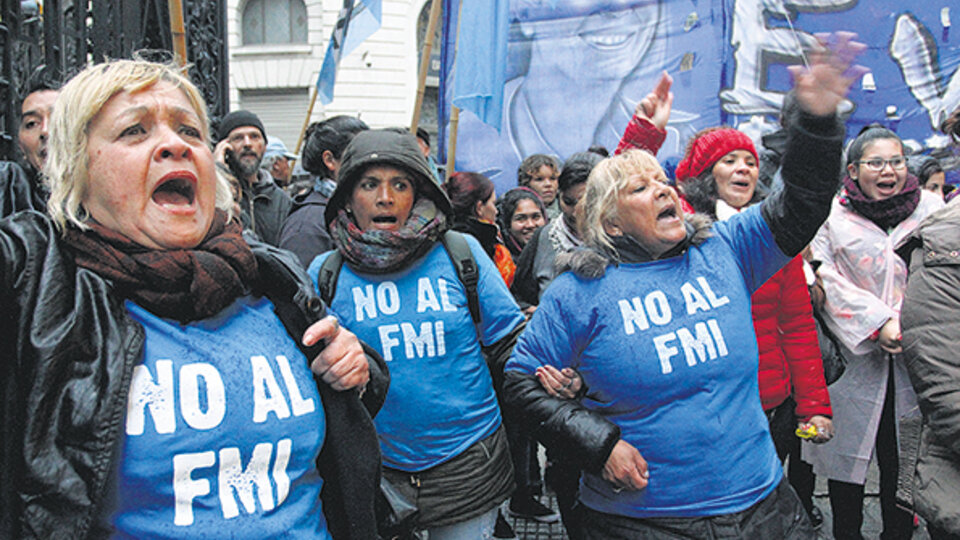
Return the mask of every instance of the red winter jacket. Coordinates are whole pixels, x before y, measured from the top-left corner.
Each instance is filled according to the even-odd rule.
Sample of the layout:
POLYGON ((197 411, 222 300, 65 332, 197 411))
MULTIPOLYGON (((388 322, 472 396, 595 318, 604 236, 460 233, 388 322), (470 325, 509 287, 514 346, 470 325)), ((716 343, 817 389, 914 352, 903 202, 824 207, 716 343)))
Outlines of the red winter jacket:
POLYGON ((822 362, 809 294, 806 284, 801 257, 797 256, 759 288, 752 296, 752 311, 759 352, 759 380, 760 396, 764 410, 769 410, 781 404, 792 393, 797 404, 796 415, 799 420, 806 421, 813 415, 831 416, 830 400, 824 377, 822 362))

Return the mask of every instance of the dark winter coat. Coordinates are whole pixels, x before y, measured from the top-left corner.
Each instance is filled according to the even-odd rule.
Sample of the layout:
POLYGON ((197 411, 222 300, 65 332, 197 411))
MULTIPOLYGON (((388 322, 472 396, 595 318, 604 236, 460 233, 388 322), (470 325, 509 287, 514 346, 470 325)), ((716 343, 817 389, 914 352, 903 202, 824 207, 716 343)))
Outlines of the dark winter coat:
POLYGON ((494 259, 496 246, 498 242, 498 230, 497 226, 490 223, 485 223, 473 217, 467 217, 455 216, 451 225, 451 229, 463 233, 469 234, 477 239, 484 250, 493 261, 494 259))
MULTIPOLYGON (((77 267, 49 218, 33 211, 0 221, 0 300, 4 305, 0 346, 0 420, 0 538, 95 538, 99 533, 91 529, 101 513, 106 481, 116 465, 133 369, 143 356, 145 330, 129 316, 123 298, 114 293, 111 282, 89 270, 77 267)), ((324 482, 321 498, 333 538, 375 539, 374 497, 379 483, 380 454, 371 418, 383 402, 389 380, 384 362, 374 353, 370 356, 371 377, 362 404, 356 392, 337 392, 316 378, 326 417, 327 435, 317 465, 324 482)), ((262 279, 253 286, 253 293, 269 296, 292 338, 299 345, 303 330, 325 312, 308 278, 289 254, 262 244, 252 245, 262 279)), ((301 348, 308 359, 315 357, 320 348, 301 348)))
POLYGON ((330 250, 334 247, 329 234, 324 225, 324 214, 329 198, 312 188, 311 190, 294 198, 291 212, 284 222, 280 233, 278 247, 291 251, 297 256, 304 268, 307 268, 316 256, 330 250))
POLYGON ((4 161, 0 163, 0 218, 6 217, 20 211, 29 210, 35 210, 39 212, 46 212, 46 199, 45 191, 38 185, 35 173, 25 171, 20 165, 14 162, 4 161))
POLYGON ((272 246, 278 246, 280 238, 280 230, 293 205, 291 198, 279 187, 275 184, 270 174, 261 169, 258 173, 258 180, 252 186, 248 186, 242 180, 241 220, 244 228, 253 230, 262 241, 272 246))
POLYGON ((942 531, 954 535, 960 535, 960 506, 957 501, 960 490, 960 356, 956 350, 960 331, 960 204, 951 204, 931 215, 913 234, 905 250, 909 264, 909 277, 901 314, 903 333, 903 357, 922 412, 922 423, 901 421, 901 462, 897 499, 942 531))

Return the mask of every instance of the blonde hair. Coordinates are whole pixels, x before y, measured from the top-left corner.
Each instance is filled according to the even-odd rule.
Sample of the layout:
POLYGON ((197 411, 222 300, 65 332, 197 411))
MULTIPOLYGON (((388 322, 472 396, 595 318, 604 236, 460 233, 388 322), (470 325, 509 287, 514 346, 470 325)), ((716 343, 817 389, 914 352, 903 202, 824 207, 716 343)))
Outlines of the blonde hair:
POLYGON ((584 244, 606 253, 614 251, 612 240, 605 230, 605 225, 609 225, 617 216, 617 208, 621 193, 627 186, 630 178, 639 174, 645 177, 652 177, 662 182, 666 182, 666 176, 656 159, 646 150, 629 150, 623 153, 602 160, 592 170, 587 180, 585 192, 575 211, 580 236, 584 244))
MULTIPOLYGON (((57 99, 51 119, 48 155, 44 169, 45 180, 51 191, 48 207, 49 216, 63 230, 68 222, 85 229, 86 216, 81 204, 89 185, 88 160, 89 127, 91 122, 113 96, 123 92, 135 93, 146 90, 161 81, 169 83, 182 91, 200 118, 200 126, 204 140, 209 140, 209 123, 206 105, 200 92, 187 76, 185 69, 173 64, 151 62, 138 59, 128 60, 114 60, 87 67, 63 86, 57 99)), ((225 199, 220 192, 228 187, 223 183, 217 182, 217 202, 230 199, 228 191, 225 199)))

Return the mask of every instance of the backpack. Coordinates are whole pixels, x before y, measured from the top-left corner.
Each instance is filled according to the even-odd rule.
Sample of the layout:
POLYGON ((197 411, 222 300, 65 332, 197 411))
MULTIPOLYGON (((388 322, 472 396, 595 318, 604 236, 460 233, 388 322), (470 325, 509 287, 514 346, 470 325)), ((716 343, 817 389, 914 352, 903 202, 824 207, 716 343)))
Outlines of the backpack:
MULTIPOLYGON (((481 320, 477 287, 479 280, 479 269, 467 242, 463 234, 452 230, 447 230, 441 238, 441 242, 453 264, 457 275, 465 289, 469 311, 475 325, 479 325, 481 320)), ((335 250, 326 259, 319 270, 318 279, 319 295, 329 307, 335 294, 340 271, 344 262, 342 254, 335 250)))

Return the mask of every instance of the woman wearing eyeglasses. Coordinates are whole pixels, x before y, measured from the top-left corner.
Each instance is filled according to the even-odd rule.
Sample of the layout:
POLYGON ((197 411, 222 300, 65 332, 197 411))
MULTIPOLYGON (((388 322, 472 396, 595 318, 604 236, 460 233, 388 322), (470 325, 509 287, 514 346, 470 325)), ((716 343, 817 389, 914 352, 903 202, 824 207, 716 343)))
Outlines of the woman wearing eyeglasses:
POLYGON ((897 421, 905 415, 918 414, 917 401, 901 357, 900 309, 907 278, 907 266, 894 250, 930 213, 944 205, 937 195, 921 189, 916 178, 908 173, 901 139, 893 132, 878 126, 867 126, 849 146, 847 171, 840 194, 834 202, 830 215, 812 243, 814 258, 823 262, 818 271, 826 294, 823 315, 827 326, 840 340, 847 363, 843 376, 829 387, 836 437, 824 445, 804 448, 806 458, 814 467, 815 473, 829 478, 829 495, 834 518, 833 531, 836 539, 861 538, 864 486, 871 455, 876 452, 880 473, 880 493, 884 540, 912 537, 912 515, 895 507, 898 461, 897 421))

